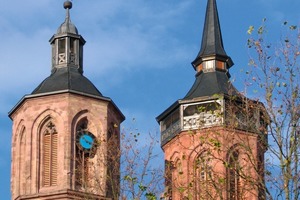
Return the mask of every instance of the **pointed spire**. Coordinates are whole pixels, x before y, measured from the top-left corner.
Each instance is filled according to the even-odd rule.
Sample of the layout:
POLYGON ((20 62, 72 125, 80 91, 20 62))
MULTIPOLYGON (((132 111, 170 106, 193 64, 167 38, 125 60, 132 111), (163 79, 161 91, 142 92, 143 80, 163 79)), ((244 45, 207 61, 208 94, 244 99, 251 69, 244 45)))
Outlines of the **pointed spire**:
POLYGON ((216 94, 228 94, 233 95, 238 94, 237 90, 234 87, 229 81, 230 75, 228 70, 233 64, 232 60, 226 53, 223 46, 222 36, 220 26, 216 2, 216 0, 208 0, 205 21, 203 32, 202 43, 200 51, 195 59, 192 63, 193 67, 197 71, 196 75, 196 79, 193 86, 184 98, 185 99, 191 99, 201 97, 205 97, 212 96, 216 94))
POLYGON ((217 7, 216 2, 216 0, 208 0, 205 20, 202 39, 202 43, 201 48, 196 58, 192 63, 195 69, 196 69, 198 65, 202 63, 205 60, 212 60, 212 58, 216 60, 225 61, 227 64, 227 68, 230 68, 233 64, 233 63, 231 59, 226 53, 224 49, 221 31, 219 20, 217 7))
POLYGON ((66 16, 65 23, 71 24, 69 23, 71 23, 70 16, 70 10, 72 7, 72 2, 68 1, 64 2, 64 7, 66 10, 66 16))
POLYGON ((72 7, 72 2, 71 2, 67 0, 67 1, 64 2, 64 5, 63 5, 66 10, 66 17, 64 23, 58 28, 57 33, 58 34, 69 33, 78 34, 78 31, 75 25, 73 24, 72 23, 70 17, 70 10, 72 7))

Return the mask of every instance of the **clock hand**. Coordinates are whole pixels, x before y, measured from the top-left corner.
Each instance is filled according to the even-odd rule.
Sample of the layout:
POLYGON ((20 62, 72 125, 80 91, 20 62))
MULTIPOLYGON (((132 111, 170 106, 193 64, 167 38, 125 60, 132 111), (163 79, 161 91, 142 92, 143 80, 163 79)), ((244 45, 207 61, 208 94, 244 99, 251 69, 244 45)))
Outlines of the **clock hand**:
POLYGON ((93 144, 93 140, 92 142, 86 139, 86 137, 83 137, 83 139, 87 144, 92 145, 93 144))

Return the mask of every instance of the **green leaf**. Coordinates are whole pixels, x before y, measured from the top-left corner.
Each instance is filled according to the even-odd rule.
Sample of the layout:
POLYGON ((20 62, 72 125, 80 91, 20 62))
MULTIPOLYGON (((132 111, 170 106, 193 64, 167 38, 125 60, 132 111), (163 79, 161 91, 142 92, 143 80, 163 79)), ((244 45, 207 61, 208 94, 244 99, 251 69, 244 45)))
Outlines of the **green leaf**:
POLYGON ((219 178, 218 181, 220 184, 226 183, 226 179, 224 178, 219 178))
POLYGON ((140 190, 144 192, 145 190, 146 192, 147 187, 141 184, 138 186, 140 190))
POLYGON ((179 187, 178 189, 180 193, 183 193, 186 189, 183 187, 179 187))
POLYGON ((156 197, 153 193, 149 192, 150 193, 146 193, 145 195, 147 199, 148 200, 156 200, 156 197))
POLYGON ((127 176, 124 176, 124 180, 131 180, 131 177, 129 175, 125 175, 127 176))
POLYGON ((254 30, 254 26, 249 26, 248 30, 247 31, 247 32, 250 36, 254 30))
POLYGON ((258 30, 258 34, 260 35, 263 34, 264 30, 264 27, 262 26, 260 26, 258 30))

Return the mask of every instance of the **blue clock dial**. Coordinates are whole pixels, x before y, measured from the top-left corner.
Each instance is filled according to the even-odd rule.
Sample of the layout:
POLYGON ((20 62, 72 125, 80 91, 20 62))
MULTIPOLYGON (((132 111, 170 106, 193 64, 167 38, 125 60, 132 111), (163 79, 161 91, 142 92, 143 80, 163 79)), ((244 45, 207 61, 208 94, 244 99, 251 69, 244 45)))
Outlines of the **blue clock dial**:
POLYGON ((87 134, 84 134, 80 136, 79 141, 80 144, 83 148, 88 150, 92 148, 94 143, 94 139, 91 135, 87 134))
POLYGON ((95 152, 95 148, 96 149, 98 145, 96 139, 96 138, 92 133, 88 131, 82 130, 77 132, 76 141, 77 147, 82 151, 83 151, 87 153, 91 153, 95 152))

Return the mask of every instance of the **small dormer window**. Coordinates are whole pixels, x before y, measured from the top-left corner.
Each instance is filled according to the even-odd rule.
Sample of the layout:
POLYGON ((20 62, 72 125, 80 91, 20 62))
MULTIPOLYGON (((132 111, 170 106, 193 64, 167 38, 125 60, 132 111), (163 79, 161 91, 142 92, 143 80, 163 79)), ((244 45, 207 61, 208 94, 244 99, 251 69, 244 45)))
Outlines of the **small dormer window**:
POLYGON ((215 64, 215 60, 208 60, 210 61, 205 61, 203 64, 203 71, 206 72, 214 71, 215 64))

